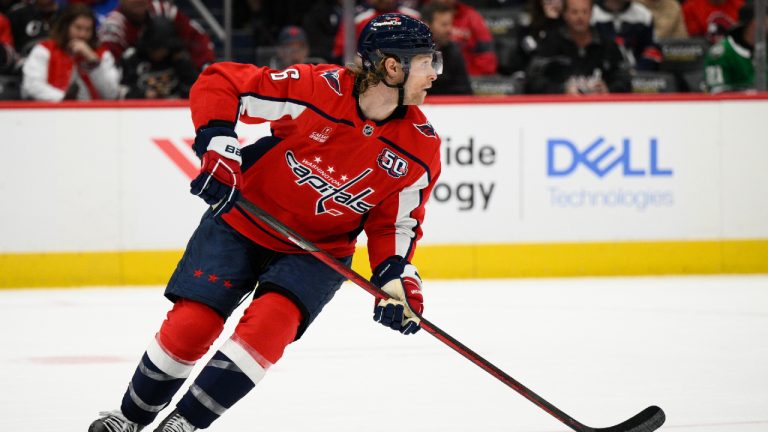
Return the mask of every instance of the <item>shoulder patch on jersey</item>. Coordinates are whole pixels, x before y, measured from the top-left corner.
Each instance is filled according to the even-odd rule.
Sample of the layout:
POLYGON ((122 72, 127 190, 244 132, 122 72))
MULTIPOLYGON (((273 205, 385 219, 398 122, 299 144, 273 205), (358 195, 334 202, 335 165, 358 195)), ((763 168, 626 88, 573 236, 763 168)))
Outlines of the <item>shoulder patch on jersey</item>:
POLYGON ((414 127, 425 136, 428 137, 432 138, 436 138, 436 133, 432 125, 428 122, 424 124, 419 124, 413 123, 414 127))
POLYGON ((340 83, 339 78, 339 69, 328 71, 322 73, 321 75, 334 92, 340 96, 342 96, 340 83))

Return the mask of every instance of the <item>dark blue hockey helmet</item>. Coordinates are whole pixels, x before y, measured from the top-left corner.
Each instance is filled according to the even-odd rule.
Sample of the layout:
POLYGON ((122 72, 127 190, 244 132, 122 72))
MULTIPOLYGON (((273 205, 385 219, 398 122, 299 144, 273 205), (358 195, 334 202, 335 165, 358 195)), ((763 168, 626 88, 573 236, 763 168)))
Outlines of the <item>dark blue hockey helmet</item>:
POLYGON ((438 76, 442 71, 442 57, 433 40, 431 31, 426 24, 414 18, 398 13, 382 14, 368 22, 361 32, 358 42, 358 53, 362 60, 362 66, 365 71, 374 70, 383 59, 389 57, 395 57, 402 65, 407 77, 410 67, 410 61, 414 56, 422 54, 433 55, 433 66, 438 76))

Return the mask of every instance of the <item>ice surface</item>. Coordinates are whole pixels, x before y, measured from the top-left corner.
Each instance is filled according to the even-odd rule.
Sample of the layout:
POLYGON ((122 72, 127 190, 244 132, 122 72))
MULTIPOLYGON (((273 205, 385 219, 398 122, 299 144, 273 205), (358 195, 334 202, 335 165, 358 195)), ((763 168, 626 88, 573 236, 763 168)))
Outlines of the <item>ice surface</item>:
MULTIPOLYGON (((768 432, 768 275, 736 276, 425 281, 425 317, 561 409, 588 426, 603 427, 618 423, 655 403, 666 410, 668 421, 662 429, 680 432, 768 432)), ((213 431, 326 432, 408 431, 463 432, 550 432, 570 430, 546 413, 426 333, 404 337, 371 321, 371 296, 347 283, 301 340, 290 347, 258 387, 209 429, 213 431)), ((0 432, 84 432, 100 410, 115 409, 140 357, 171 305, 162 296, 162 286, 47 290, 0 290, 0 432)), ((228 337, 242 308, 229 321, 223 335, 228 337)))

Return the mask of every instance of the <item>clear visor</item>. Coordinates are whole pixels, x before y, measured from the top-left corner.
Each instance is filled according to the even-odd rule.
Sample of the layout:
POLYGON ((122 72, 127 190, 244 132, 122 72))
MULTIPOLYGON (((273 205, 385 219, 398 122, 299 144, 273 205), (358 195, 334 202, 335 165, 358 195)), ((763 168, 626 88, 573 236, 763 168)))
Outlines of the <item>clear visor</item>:
POLYGON ((432 74, 439 75, 442 73, 443 67, 443 59, 441 51, 435 51, 430 54, 420 54, 415 56, 410 59, 409 70, 409 74, 420 76, 427 76, 432 74))

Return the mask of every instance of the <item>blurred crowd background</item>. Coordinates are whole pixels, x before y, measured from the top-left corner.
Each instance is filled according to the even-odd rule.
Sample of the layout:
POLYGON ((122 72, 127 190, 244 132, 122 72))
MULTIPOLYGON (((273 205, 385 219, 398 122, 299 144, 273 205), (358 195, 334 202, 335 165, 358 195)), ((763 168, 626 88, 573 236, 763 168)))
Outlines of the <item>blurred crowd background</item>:
MULTIPOLYGON (((470 95, 645 93, 748 91, 755 88, 755 74, 765 74, 765 68, 754 63, 757 25, 753 0, 371 0, 354 2, 354 28, 358 33, 372 17, 394 11, 420 18, 431 27, 435 41, 444 56, 444 73, 435 83, 431 95, 470 95)), ((344 63, 344 12, 341 0, 233 0, 231 43, 226 56, 220 23, 224 20, 223 0, 0 0, 0 100, 32 99, 45 101, 185 98, 199 73, 213 61, 231 60, 282 69, 297 63, 344 63)))

